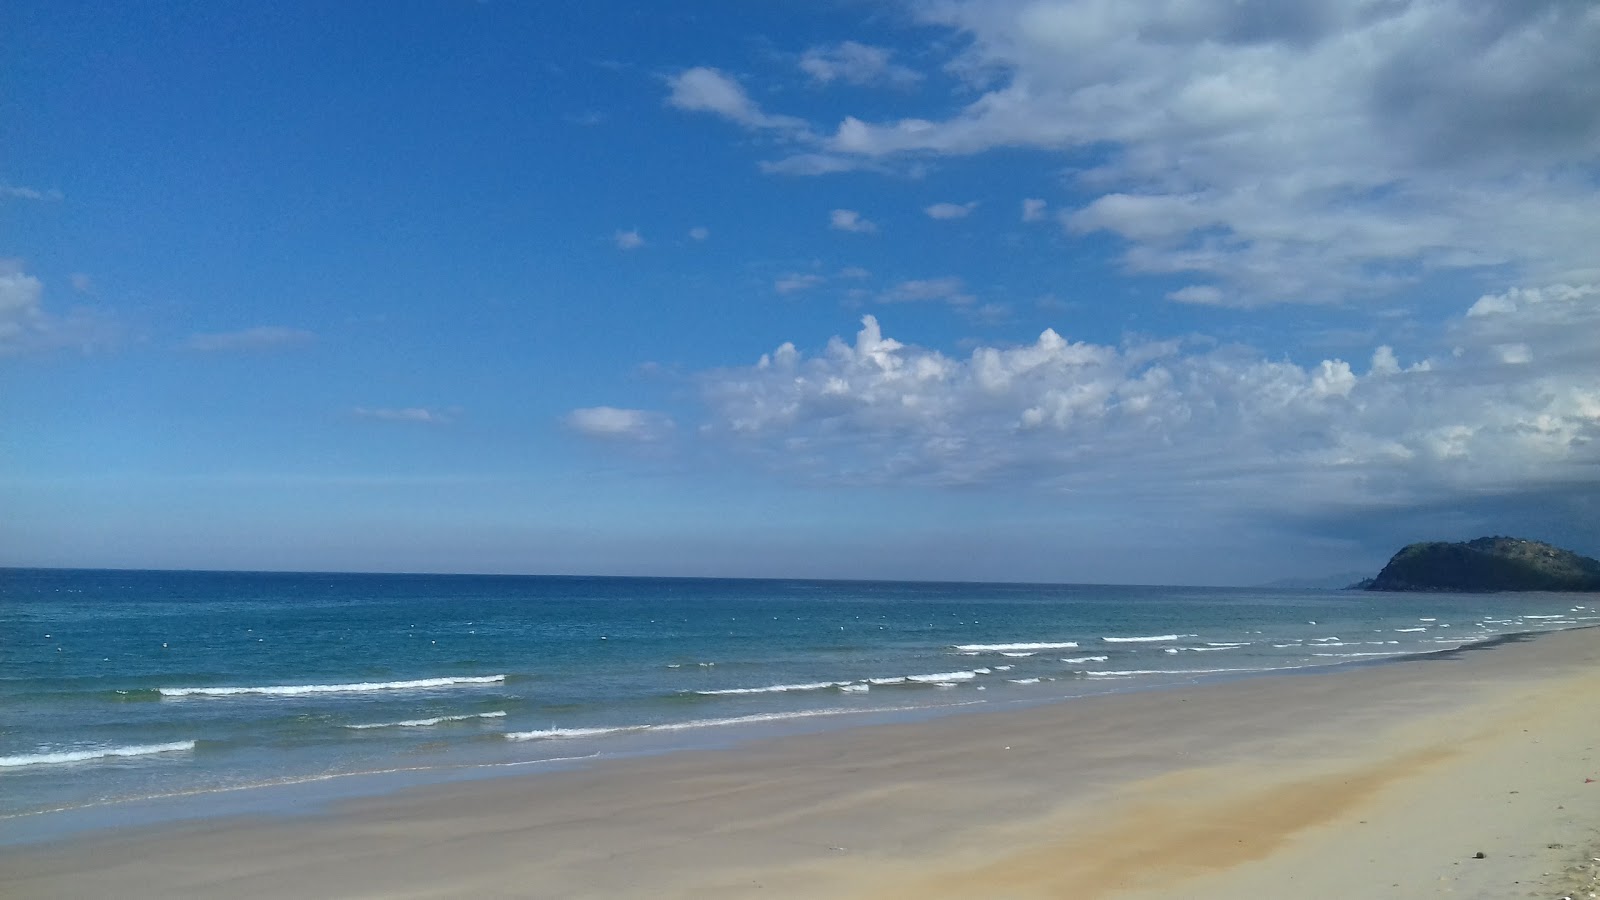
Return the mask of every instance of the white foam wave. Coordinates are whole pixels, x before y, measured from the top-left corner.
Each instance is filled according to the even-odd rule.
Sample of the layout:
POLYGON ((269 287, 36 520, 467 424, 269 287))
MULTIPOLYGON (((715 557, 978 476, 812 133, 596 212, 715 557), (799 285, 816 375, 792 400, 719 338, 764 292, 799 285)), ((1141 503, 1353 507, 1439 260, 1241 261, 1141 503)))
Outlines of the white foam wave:
POLYGON ((972 671, 960 671, 956 672, 938 673, 906 676, 908 681, 919 683, 929 683, 940 684, 971 680, 977 678, 977 673, 972 671))
POLYGON ((1566 617, 1563 615, 1537 615, 1527 614, 1520 617, 1526 619, 1561 619, 1566 617))
POLYGON ((487 676, 447 677, 404 681, 337 684, 226 687, 160 688, 159 692, 162 697, 214 696, 229 696, 253 694, 287 696, 326 693, 355 693, 381 691, 419 690, 503 683, 506 675, 499 674, 487 676))
POLYGON ((1037 677, 1030 677, 1032 678, 1012 679, 1007 679, 1011 683, 1021 685, 1038 684, 1041 679, 1037 677))
POLYGON ((1236 649, 1242 644, 1232 646, 1218 646, 1165 648, 1164 652, 1168 654, 1177 654, 1181 652, 1212 652, 1236 649))
POLYGON ((1109 643, 1134 643, 1174 641, 1183 638, 1195 637, 1198 635, 1188 634, 1184 635, 1174 634, 1164 635, 1120 637, 1101 637, 1102 641, 1109 643))
POLYGON ((133 757, 194 750, 196 744, 194 740, 146 745, 136 745, 19 755, 0 757, 0 768, 67 764, 107 758, 133 757))
POLYGON ((854 683, 841 686, 841 692, 854 693, 866 692, 870 690, 870 686, 865 683, 854 683))
POLYGON ((962 651, 981 652, 997 652, 1060 649, 1074 649, 1080 647, 1077 642, 1068 641, 1066 642, 1025 642, 986 644, 973 644, 955 645, 955 649, 962 651))
POLYGON ((1426 627, 1414 627, 1410 628, 1394 629, 1395 633, 1411 633, 1424 632, 1428 630, 1426 627))
POLYGON ((483 713, 443 716, 424 719, 406 720, 384 723, 345 725, 346 728, 358 730, 378 729, 393 727, 424 727, 448 723, 484 719, 503 718, 508 714, 504 711, 494 711, 483 713))
POLYGON ((724 718, 695 720, 647 726, 651 731, 676 731, 710 727, 782 721, 798 719, 879 711, 887 712, 900 711, 908 708, 893 708, 882 710, 858 710, 848 709, 816 710, 782 713, 773 713, 724 718))
POLYGON ((739 695, 811 691, 842 687, 852 683, 845 681, 821 682, 789 684, 782 684, 751 688, 735 688, 694 691, 695 694, 708 696, 723 695, 739 695))
POLYGON ((504 736, 507 740, 520 742, 536 740, 577 738, 625 732, 646 730, 652 727, 647 725, 633 726, 578 728, 556 728, 519 732, 507 732, 504 736))
POLYGON ((1060 661, 1071 664, 1078 664, 1094 662, 1102 662, 1107 661, 1110 657, 1103 655, 1089 656, 1069 658, 1065 658, 1060 661))

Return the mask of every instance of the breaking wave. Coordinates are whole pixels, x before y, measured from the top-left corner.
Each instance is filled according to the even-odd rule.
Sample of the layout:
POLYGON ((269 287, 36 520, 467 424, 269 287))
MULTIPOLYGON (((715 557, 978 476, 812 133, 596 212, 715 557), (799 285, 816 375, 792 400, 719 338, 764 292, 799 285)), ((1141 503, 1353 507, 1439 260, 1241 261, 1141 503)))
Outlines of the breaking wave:
POLYGON ((395 727, 422 727, 481 719, 503 718, 508 714, 504 711, 493 711, 483 713, 456 715, 382 723, 345 725, 346 728, 357 730, 377 729, 395 727))
POLYGON ((40 765, 59 765, 108 758, 134 757, 167 753, 191 751, 196 747, 196 741, 184 741, 145 745, 136 745, 30 754, 0 757, 0 767, 7 768, 40 765))
POLYGON ((498 674, 487 676, 447 677, 402 681, 329 684, 227 687, 203 687, 159 688, 162 697, 262 695, 289 696, 326 693, 357 693, 381 691, 421 690, 504 683, 506 675, 498 674))

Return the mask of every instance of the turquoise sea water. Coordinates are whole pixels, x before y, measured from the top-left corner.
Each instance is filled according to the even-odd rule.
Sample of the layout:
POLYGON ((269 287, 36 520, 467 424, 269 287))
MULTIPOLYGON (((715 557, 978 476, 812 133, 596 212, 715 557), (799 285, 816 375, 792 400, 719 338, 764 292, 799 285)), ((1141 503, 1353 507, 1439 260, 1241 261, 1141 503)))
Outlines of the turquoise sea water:
POLYGON ((547 761, 676 749, 784 728, 828 728, 895 717, 993 709, 1001 705, 1279 670, 1312 670, 1444 650, 1507 633, 1574 627, 1600 621, 1600 600, 1592 595, 1446 595, 1106 586, 607 578, 29 570, 0 570, 0 817, 34 820, 48 811, 113 808, 141 798, 224 793, 269 784, 330 782, 371 772, 535 771, 547 761))

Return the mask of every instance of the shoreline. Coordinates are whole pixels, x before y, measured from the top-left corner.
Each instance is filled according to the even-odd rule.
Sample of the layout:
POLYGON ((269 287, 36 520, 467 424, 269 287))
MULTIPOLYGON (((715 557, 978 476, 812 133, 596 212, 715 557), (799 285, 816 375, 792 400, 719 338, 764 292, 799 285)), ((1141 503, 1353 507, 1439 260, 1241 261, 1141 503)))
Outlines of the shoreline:
MULTIPOLYGON (((0 849, 0 892, 8 895, 237 896, 461 896, 506 890, 529 896, 744 896, 754 883, 776 896, 1057 896, 1158 896, 1180 880, 1186 896, 1228 896, 1242 878, 1270 879, 1273 862, 1378 831, 1365 825, 1399 794, 1422 791, 1422 807, 1466 803, 1480 783, 1537 757, 1543 769, 1584 768, 1596 779, 1600 725, 1583 722, 1588 706, 1567 707, 1600 688, 1600 629, 1581 628, 1329 672, 1253 676, 927 719, 747 741, 732 747, 597 761, 571 771, 424 785, 291 816, 232 817, 80 835, 0 849), (1453 787, 1460 797, 1423 790, 1441 773, 1473 772, 1453 787), (1545 736, 1538 745, 1516 745, 1516 722, 1545 736)), ((1577 849, 1600 823, 1594 802, 1576 794, 1568 809, 1541 811, 1563 835, 1504 856, 1492 847, 1471 847, 1440 863, 1451 876, 1524 881, 1526 866, 1560 873, 1555 844, 1577 849)), ((1491 840, 1474 832, 1471 808, 1442 815, 1422 844, 1440 844, 1452 828, 1462 845, 1491 840)), ((1554 784, 1474 799, 1517 807, 1558 789, 1554 784)), ((1309 894, 1296 877, 1297 896, 1430 896, 1422 888, 1309 894)), ((1295 872, 1314 870, 1316 856, 1296 861, 1295 872)), ((1396 873, 1428 860, 1410 853, 1396 873)))
POLYGON ((1409 653, 1373 654, 1379 658, 1258 669, 1177 671, 1164 678, 1141 681, 1097 680, 1061 683, 1057 692, 1033 696, 991 697, 950 703, 858 709, 823 709, 728 720, 694 738, 680 727, 645 726, 596 730, 604 739, 559 740, 546 745, 572 747, 571 753, 511 760, 481 754, 472 758, 379 769, 315 774, 268 781, 102 800, 86 804, 0 815, 0 849, 65 839, 80 839, 115 829, 162 828, 206 820, 321 815, 343 803, 480 780, 529 778, 676 754, 727 750, 800 736, 929 721, 953 716, 1005 714, 1102 696, 1112 696, 1277 677, 1333 677, 1356 670, 1431 659, 1450 659, 1460 654, 1533 639, 1552 631, 1507 632, 1453 647, 1409 653))

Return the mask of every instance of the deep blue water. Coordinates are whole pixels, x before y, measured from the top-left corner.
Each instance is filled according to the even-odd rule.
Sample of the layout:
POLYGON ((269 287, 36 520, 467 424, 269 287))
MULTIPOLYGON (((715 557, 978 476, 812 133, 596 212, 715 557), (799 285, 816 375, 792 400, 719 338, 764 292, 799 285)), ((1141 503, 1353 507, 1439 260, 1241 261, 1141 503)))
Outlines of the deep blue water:
POLYGON ((0 570, 0 817, 145 799, 392 770, 536 769, 542 760, 670 749, 784 725, 832 727, 897 715, 989 709, 1001 704, 1276 670, 1321 667, 1446 649, 1503 633, 1569 627, 1598 619, 1592 595, 1442 595, 1147 587, 615 578, 30 570, 0 570))

